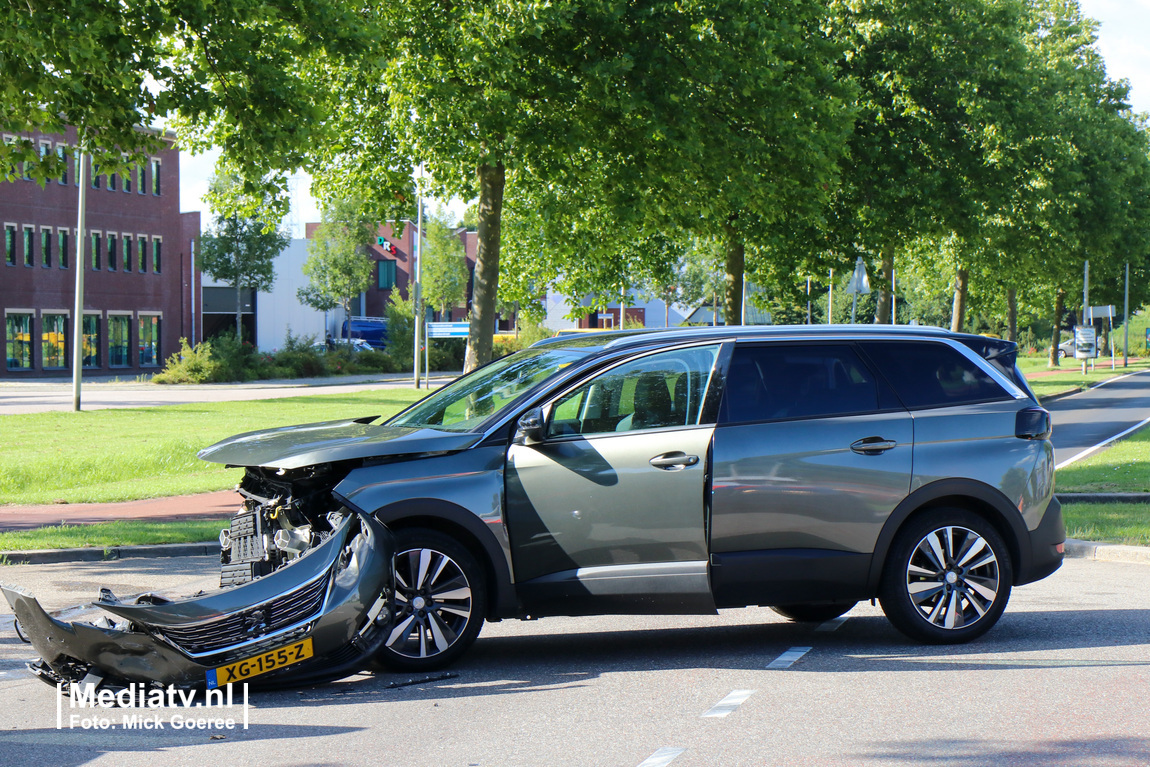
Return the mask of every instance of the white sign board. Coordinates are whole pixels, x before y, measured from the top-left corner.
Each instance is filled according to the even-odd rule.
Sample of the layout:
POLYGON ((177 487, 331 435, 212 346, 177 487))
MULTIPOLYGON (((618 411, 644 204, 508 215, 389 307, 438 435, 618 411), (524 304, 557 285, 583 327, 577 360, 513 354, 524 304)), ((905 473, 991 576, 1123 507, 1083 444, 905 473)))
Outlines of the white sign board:
POLYGON ((854 271, 846 289, 847 294, 861 294, 865 295, 871 292, 865 264, 861 256, 857 259, 854 271))
POLYGON ((429 322, 427 325, 427 338, 454 338, 458 337, 465 338, 468 336, 469 326, 469 322, 429 322))
POLYGON ((1116 317, 1114 305, 1107 305, 1105 306, 1092 306, 1087 309, 1085 313, 1084 321, 1090 322, 1096 319, 1109 318, 1116 317))
POLYGON ((1075 345, 1075 359, 1092 359, 1098 356, 1096 333, 1095 329, 1091 326, 1078 325, 1074 327, 1075 345))

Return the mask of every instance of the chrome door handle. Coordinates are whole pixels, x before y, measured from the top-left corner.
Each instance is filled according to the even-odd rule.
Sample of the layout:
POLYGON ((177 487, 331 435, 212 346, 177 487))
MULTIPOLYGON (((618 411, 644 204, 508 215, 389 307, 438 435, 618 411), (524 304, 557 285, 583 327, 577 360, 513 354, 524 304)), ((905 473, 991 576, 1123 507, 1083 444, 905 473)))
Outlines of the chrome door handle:
POLYGON ((677 470, 696 465, 699 460, 698 456, 692 455, 687 455, 681 452, 677 451, 653 457, 649 462, 654 467, 667 470, 677 470))
POLYGON ((879 437, 868 437, 856 441, 851 444, 850 448, 853 452, 864 455, 878 455, 897 446, 897 442, 879 437))

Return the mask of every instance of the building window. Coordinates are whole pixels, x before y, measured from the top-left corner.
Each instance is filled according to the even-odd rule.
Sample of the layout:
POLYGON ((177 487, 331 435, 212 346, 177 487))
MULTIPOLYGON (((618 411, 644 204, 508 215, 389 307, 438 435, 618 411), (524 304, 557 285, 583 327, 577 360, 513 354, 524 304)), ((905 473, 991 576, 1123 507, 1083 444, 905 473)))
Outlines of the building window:
POLYGON ((57 144, 55 148, 57 156, 62 164, 62 170, 57 182, 61 185, 68 185, 68 169, 69 159, 66 145, 62 144, 57 144))
POLYGON ((109 367, 127 367, 131 364, 129 360, 130 342, 130 316, 108 316, 109 351, 109 367))
POLYGON ((43 369, 56 368, 63 368, 67 366, 66 337, 68 317, 63 314, 42 314, 41 319, 42 343, 42 357, 41 364, 43 369))
POLYGON ((140 272, 143 273, 147 271, 147 238, 142 235, 137 238, 137 249, 136 253, 138 261, 138 267, 140 272))
POLYGON ((152 271, 155 273, 161 273, 162 240, 159 237, 154 237, 152 241, 152 271))
POLYGON ((115 271, 117 267, 117 236, 113 233, 108 233, 106 236, 107 241, 108 269, 111 271, 115 271))
POLYGON ((386 259, 378 261, 378 289, 391 289, 395 287, 396 277, 396 264, 395 260, 386 259))
POLYGON ((34 228, 30 227, 25 227, 23 232, 24 262, 24 266, 32 266, 34 262, 34 228))
POLYGON ((67 229, 60 229, 58 232, 58 240, 59 264, 60 268, 68 268, 69 262, 69 234, 67 229))
POLYGON ((155 366, 159 364, 160 354, 160 342, 159 335, 160 317, 153 315, 141 315, 138 322, 139 334, 139 366, 155 366))
POLYGON ((122 236, 122 268, 124 272, 132 272, 132 237, 129 233, 122 236))
POLYGON ((129 194, 132 190, 132 186, 133 176, 135 172, 131 166, 127 165, 128 158, 125 154, 123 157, 126 169, 122 175, 123 186, 123 191, 129 194))
POLYGON ((91 182, 91 188, 98 189, 101 187, 100 178, 99 166, 93 162, 91 166, 92 177, 91 182))
POLYGON ((31 369, 32 363, 31 326, 32 314, 13 313, 6 316, 6 345, 7 369, 12 370, 22 370, 31 369))
POLYGON ((5 224, 5 250, 6 264, 10 266, 16 265, 16 226, 9 224, 5 224))
POLYGON ((145 167, 139 164, 135 169, 137 190, 138 194, 145 194, 146 190, 145 183, 145 167))
POLYGON ((117 173, 112 173, 108 175, 108 191, 117 191, 117 173))
POLYGON ((101 235, 97 232, 91 232, 91 266, 93 270, 99 270, 101 267, 101 235))
POLYGON ((84 315, 82 322, 82 366, 86 368, 99 368, 99 315, 84 315))
POLYGON ((52 229, 45 228, 41 230, 41 253, 42 267, 47 268, 51 268, 52 250, 52 229))
POLYGON ((159 196, 161 193, 161 160, 158 158, 151 158, 151 191, 154 196, 159 196))

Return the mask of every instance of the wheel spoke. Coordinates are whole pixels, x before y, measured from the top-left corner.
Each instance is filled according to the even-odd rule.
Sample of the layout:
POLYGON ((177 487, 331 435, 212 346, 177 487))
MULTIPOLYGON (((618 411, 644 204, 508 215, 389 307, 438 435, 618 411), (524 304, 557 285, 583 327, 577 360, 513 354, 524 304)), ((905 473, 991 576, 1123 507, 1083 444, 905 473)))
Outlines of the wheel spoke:
POLYGON ((967 567, 970 570, 976 570, 986 566, 997 561, 993 551, 988 550, 985 555, 967 567))
MULTIPOLYGON (((961 554, 956 564, 960 567, 965 567, 970 560, 981 551, 987 548, 986 541, 980 537, 975 537, 968 547, 965 552, 961 554)), ((993 559, 993 552, 988 555, 993 559)), ((979 565, 972 565, 973 568, 979 565)))
POLYGON ((928 535, 923 542, 927 544, 927 548, 922 548, 922 543, 918 546, 930 559, 940 572, 946 569, 948 559, 942 548, 939 538, 944 531, 940 530, 928 535))
POLYGON ((976 579, 969 576, 966 580, 967 587, 988 601, 992 603, 997 595, 996 589, 979 582, 979 580, 984 580, 996 587, 997 583, 991 579, 976 579))
POLYGON ((465 587, 456 588, 451 590, 438 593, 433 593, 432 596, 436 601, 471 599, 471 591, 469 587, 465 587))
POLYGON ((948 629, 953 629, 957 627, 961 627, 961 612, 958 611, 959 594, 952 591, 948 597, 945 615, 944 627, 948 629))
POLYGON ((433 639, 438 652, 444 652, 456 640, 456 635, 446 623, 437 615, 433 613, 428 615, 428 625, 433 639))
POLYGON ((427 582, 426 578, 431 561, 433 552, 427 549, 421 549, 418 553, 418 574, 415 579, 414 588, 419 589, 424 588, 427 582))
POLYGON ((394 628, 389 637, 386 643, 389 647, 395 644, 399 638, 403 636, 407 633, 408 627, 412 624, 415 619, 414 616, 409 616, 394 628))
POLYGON ((915 576, 928 576, 937 578, 941 573, 937 570, 933 570, 927 569, 915 564, 912 562, 907 569, 908 575, 915 576))

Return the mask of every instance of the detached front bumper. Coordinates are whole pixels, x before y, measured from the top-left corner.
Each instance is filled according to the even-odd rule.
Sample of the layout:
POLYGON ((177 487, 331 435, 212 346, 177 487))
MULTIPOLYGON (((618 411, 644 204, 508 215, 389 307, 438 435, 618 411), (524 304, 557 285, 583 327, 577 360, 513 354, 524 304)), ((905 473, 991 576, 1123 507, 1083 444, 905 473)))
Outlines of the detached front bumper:
POLYGON ((204 687, 209 670, 311 637, 314 658, 252 678, 253 686, 307 683, 353 674, 381 644, 388 624, 394 542, 391 532, 369 515, 348 514, 328 539, 288 565, 247 584, 189 599, 129 604, 102 598, 92 603, 121 619, 117 624, 105 618, 98 623, 62 622, 50 616, 30 593, 18 587, 0 585, 19 622, 42 660, 32 668, 49 684, 99 678, 118 685, 134 682, 191 687, 204 687))

